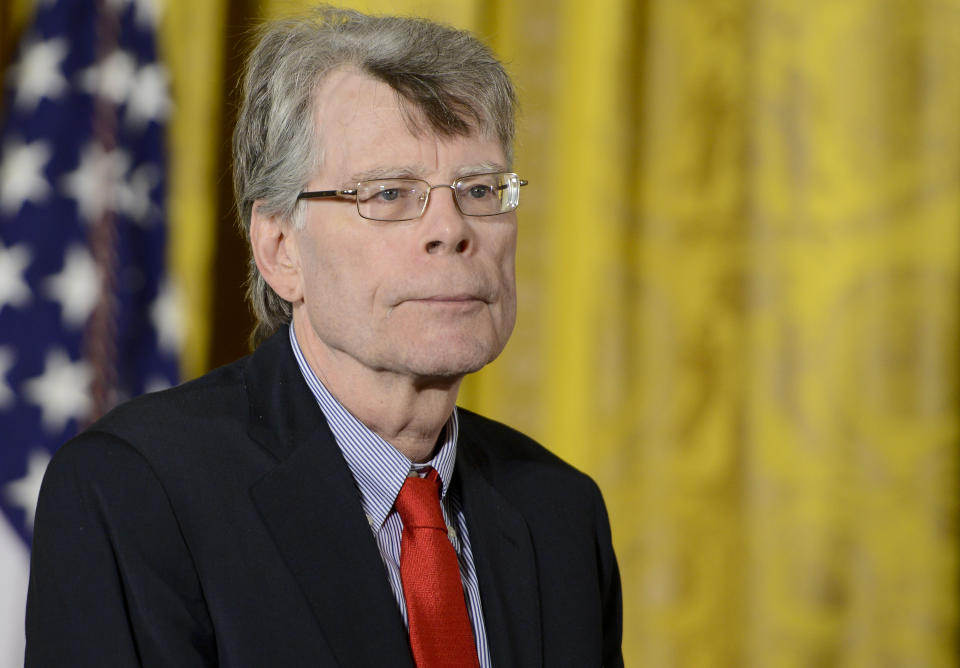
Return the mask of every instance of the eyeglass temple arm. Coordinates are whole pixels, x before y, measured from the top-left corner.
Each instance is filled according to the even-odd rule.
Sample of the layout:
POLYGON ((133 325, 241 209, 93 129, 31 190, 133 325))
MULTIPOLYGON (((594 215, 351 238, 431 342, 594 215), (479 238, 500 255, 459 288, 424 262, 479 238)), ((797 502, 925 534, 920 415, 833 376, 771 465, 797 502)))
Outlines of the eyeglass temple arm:
MULTIPOLYGON (((510 187, 508 183, 503 185, 497 186, 496 189, 501 190, 502 190, 506 189, 510 187)), ((521 179, 518 184, 519 186, 523 186, 528 185, 529 182, 527 180, 523 180, 521 179)))
POLYGON ((357 195, 357 189, 348 189, 345 190, 306 191, 298 194, 297 200, 305 199, 336 197, 348 197, 357 195))

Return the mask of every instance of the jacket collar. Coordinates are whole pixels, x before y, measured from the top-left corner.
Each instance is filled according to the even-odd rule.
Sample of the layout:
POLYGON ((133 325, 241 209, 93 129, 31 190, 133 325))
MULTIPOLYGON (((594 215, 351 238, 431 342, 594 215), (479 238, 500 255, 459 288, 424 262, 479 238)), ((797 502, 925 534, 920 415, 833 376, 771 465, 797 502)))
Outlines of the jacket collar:
POLYGON ((252 497, 277 546, 308 599, 327 643, 342 666, 385 665, 412 668, 407 635, 386 577, 375 577, 383 572, 382 560, 363 512, 356 486, 328 427, 297 366, 284 329, 262 344, 249 359, 244 374, 250 409, 248 434, 277 459, 276 466, 250 488, 252 497))
POLYGON ((461 480, 464 510, 476 567, 492 664, 497 667, 514 666, 521 668, 542 666, 542 634, 539 585, 532 539, 525 519, 500 491, 495 482, 501 479, 481 443, 471 431, 472 415, 461 409, 461 432, 456 469, 461 480))

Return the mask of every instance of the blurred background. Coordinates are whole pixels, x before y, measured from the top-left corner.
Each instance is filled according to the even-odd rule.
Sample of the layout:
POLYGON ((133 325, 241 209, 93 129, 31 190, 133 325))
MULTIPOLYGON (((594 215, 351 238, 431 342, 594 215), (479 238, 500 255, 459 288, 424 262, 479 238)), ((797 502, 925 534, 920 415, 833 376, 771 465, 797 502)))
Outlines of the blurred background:
MULTIPOLYGON (((462 404, 527 432, 596 479, 605 494, 623 577, 626 664, 651 667, 960 666, 960 451, 960 289, 960 0, 465 0, 461 2, 374 0, 351 4, 364 11, 419 14, 472 30, 502 57, 518 86, 522 103, 516 170, 529 181, 520 210, 518 326, 502 358, 464 383, 462 404)), ((53 448, 117 398, 190 378, 246 353, 251 320, 243 299, 246 251, 235 225, 229 173, 229 143, 239 75, 251 28, 264 18, 295 12, 308 2, 235 0, 6 0, 0 7, 0 66, 5 74, 0 196, 0 667, 22 664, 22 616, 32 512, 40 476, 53 448)))

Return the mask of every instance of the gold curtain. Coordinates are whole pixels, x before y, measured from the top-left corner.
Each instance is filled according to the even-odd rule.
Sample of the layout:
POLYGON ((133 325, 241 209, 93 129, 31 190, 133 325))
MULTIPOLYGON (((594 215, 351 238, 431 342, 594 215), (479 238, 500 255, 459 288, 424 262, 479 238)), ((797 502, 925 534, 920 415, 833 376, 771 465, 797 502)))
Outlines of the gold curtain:
POLYGON ((221 125, 225 115, 222 102, 233 83, 221 80, 224 67, 226 1, 222 0, 187 1, 169 0, 162 16, 160 43, 163 58, 171 72, 171 94, 174 100, 174 110, 168 132, 168 211, 170 223, 169 262, 184 312, 185 332, 181 365, 187 378, 205 372, 211 344, 213 310, 212 273, 217 231, 220 180, 229 178, 229 165, 220 164, 221 125))
MULTIPOLYGON (((423 14, 474 30, 505 59, 519 86, 523 105, 516 170, 530 180, 520 212, 518 329, 501 359, 464 384, 463 403, 526 431, 596 478, 606 495, 624 582, 625 655, 630 666, 958 666, 960 542, 957 535, 960 492, 958 353, 960 291, 960 4, 955 0, 699 0, 519 0, 425 1, 357 2, 358 9, 423 14)), ((229 166, 216 163, 220 101, 234 82, 220 82, 222 56, 238 47, 223 40, 224 1, 168 0, 165 43, 177 100, 172 149, 173 259, 191 306, 189 374, 202 372, 209 343, 215 199, 229 166)), ((255 7, 264 16, 292 11, 308 3, 276 0, 255 7)))

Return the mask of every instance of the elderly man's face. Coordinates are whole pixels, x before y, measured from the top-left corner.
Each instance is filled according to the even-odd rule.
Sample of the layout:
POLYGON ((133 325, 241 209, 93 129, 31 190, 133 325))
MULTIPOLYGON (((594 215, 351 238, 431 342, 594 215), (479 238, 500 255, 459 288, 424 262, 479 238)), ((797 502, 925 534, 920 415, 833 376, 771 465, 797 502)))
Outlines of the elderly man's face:
MULTIPOLYGON (((514 212, 488 217, 463 216, 456 207, 451 189, 433 190, 425 214, 417 220, 401 222, 375 222, 360 217, 353 200, 327 199, 306 202, 305 228, 295 234, 303 302, 295 307, 295 322, 301 342, 328 359, 419 379, 454 377, 479 369, 498 355, 511 333, 515 319, 515 274, 516 218, 514 212)), ((352 188, 362 178, 416 177, 433 185, 444 184, 471 173, 507 170, 506 160, 498 140, 473 136, 442 139, 425 130, 419 137, 411 133, 394 91, 385 84, 349 70, 332 74, 320 88, 316 116, 324 152, 323 166, 307 186, 310 190, 352 188)))

